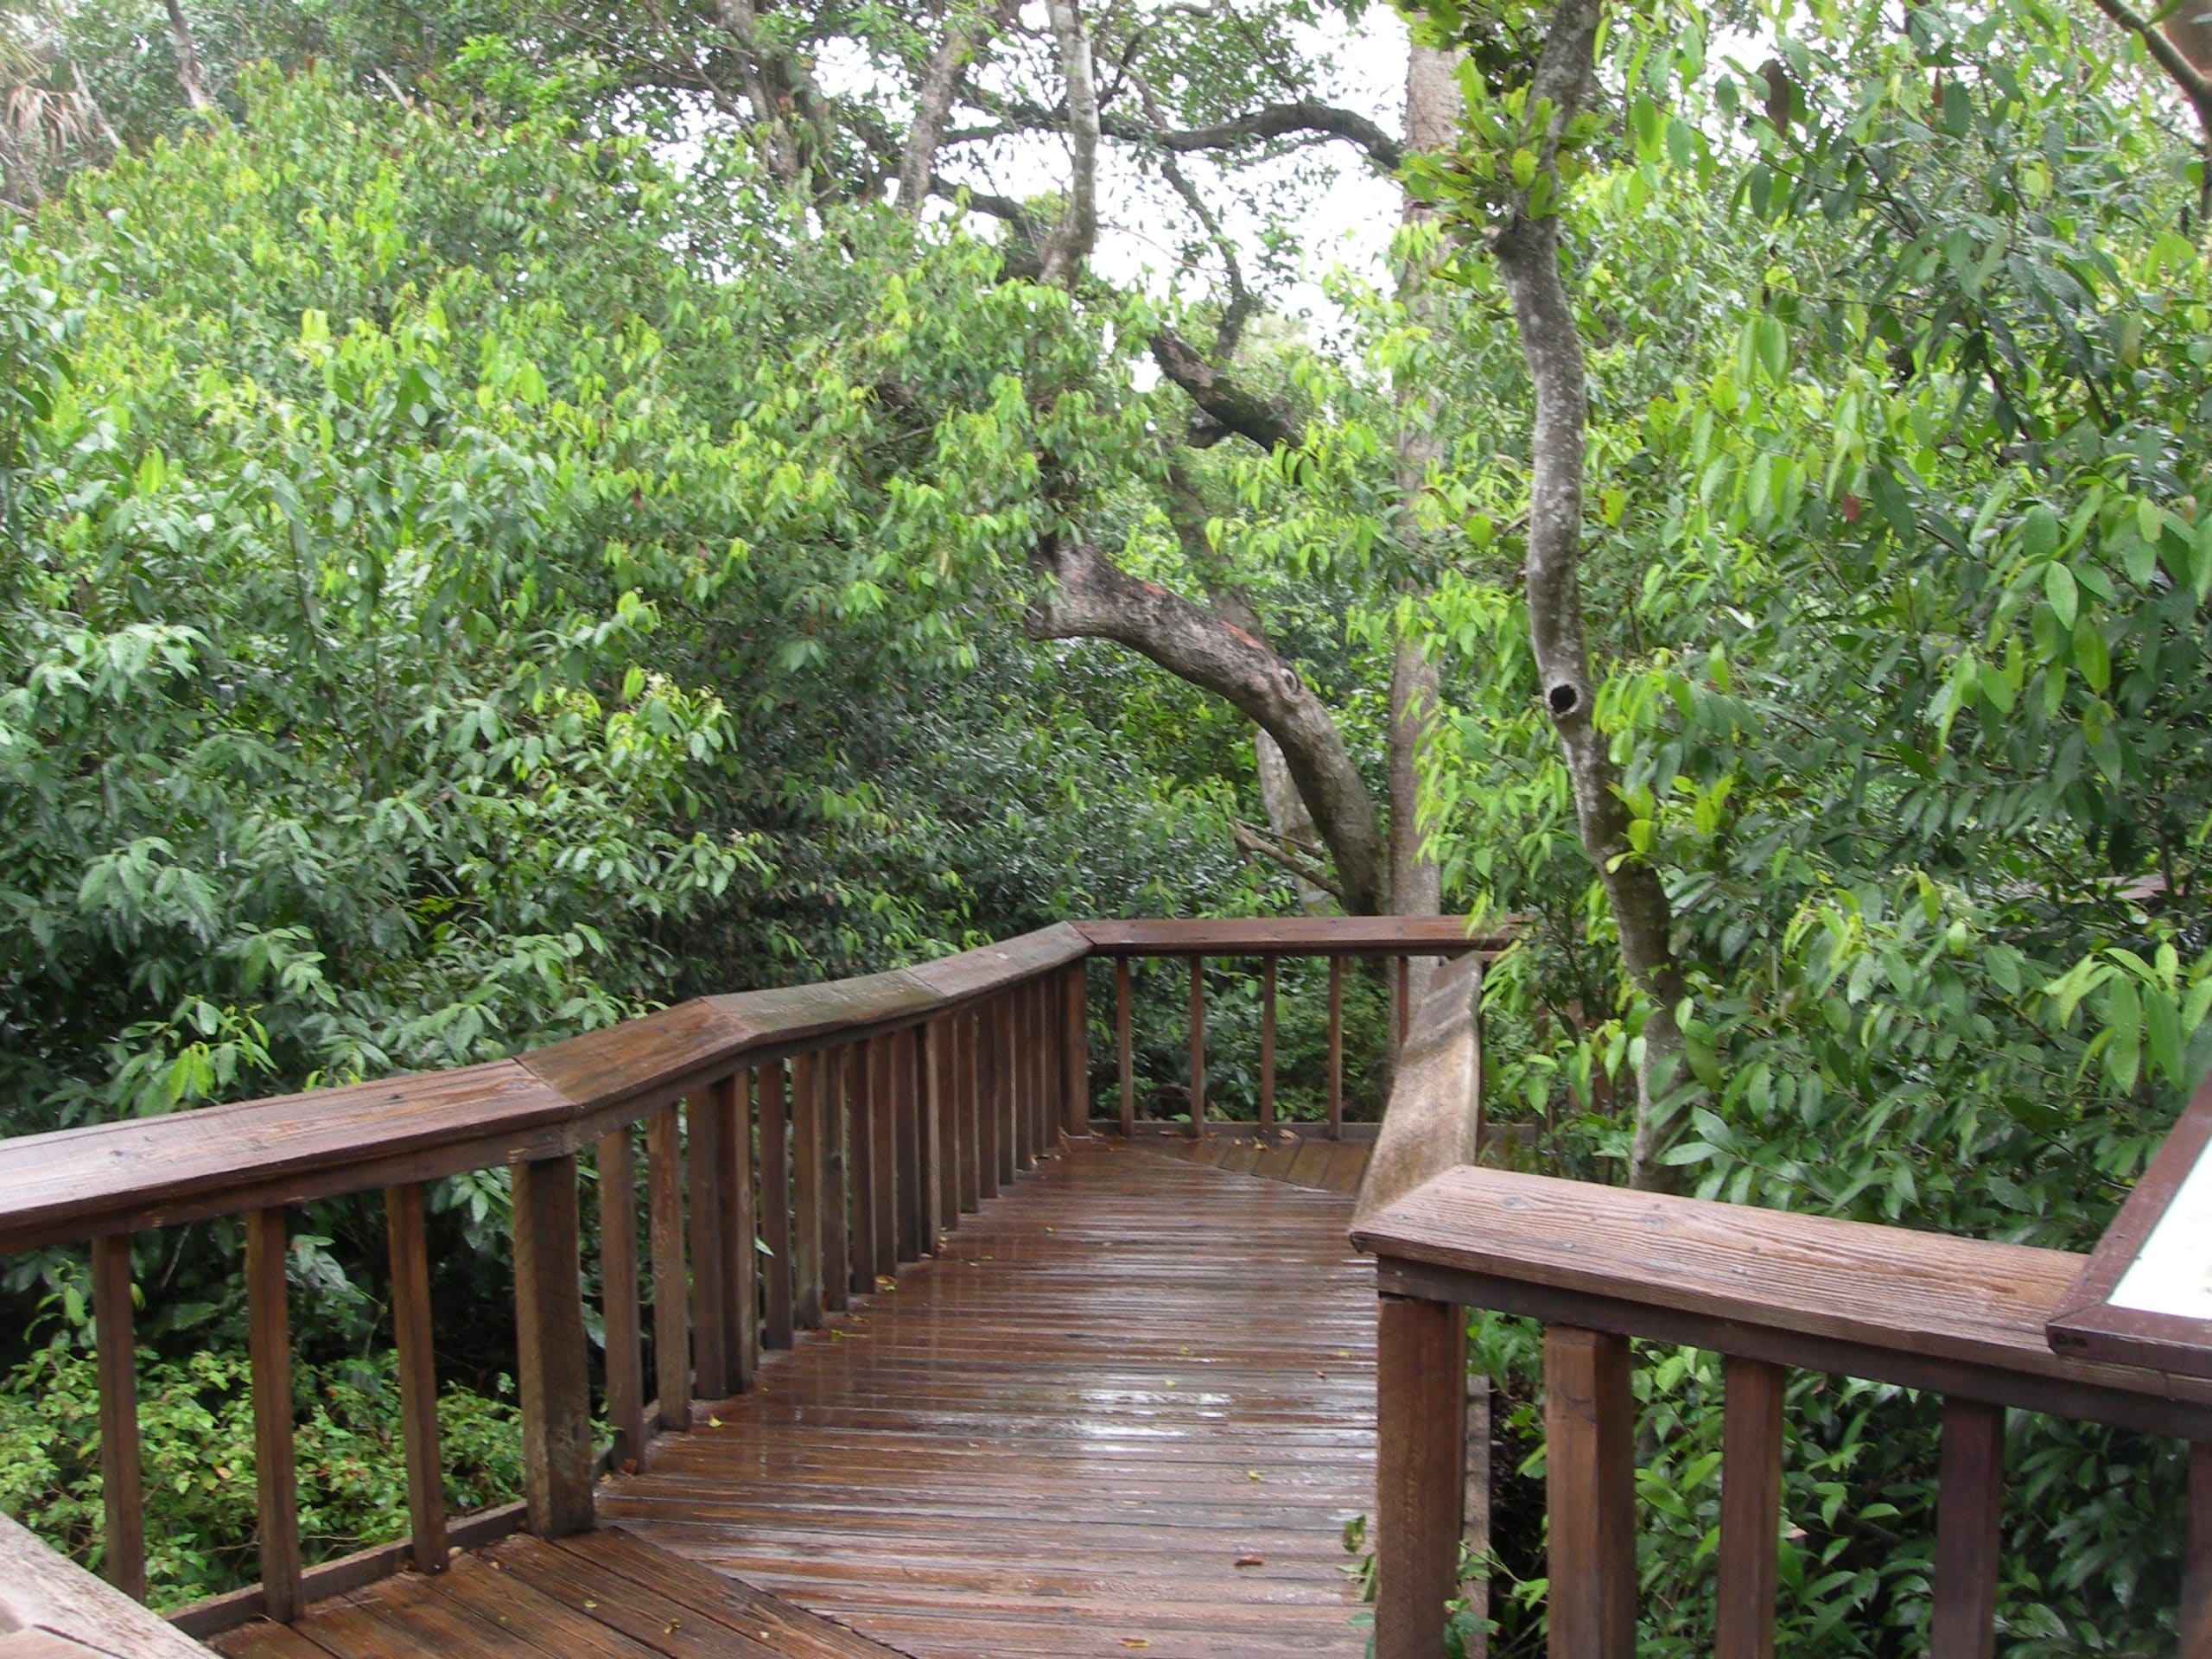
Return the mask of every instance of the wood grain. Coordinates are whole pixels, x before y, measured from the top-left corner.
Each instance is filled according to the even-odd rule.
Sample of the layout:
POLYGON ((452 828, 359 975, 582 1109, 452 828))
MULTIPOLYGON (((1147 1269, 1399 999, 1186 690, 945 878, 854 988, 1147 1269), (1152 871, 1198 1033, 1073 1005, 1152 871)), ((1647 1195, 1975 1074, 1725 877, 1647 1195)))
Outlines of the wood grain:
POLYGON ((1716 1615, 1715 1659, 1773 1659, 1783 1427, 1783 1409, 1787 1373, 1779 1365, 1731 1356, 1724 1363, 1725 1414, 1716 1615))
POLYGON ((1446 1304, 1384 1295, 1378 1300, 1376 1391, 1378 1430, 1376 1491, 1371 1522, 1377 1557, 1375 1659, 1444 1659, 1446 1602, 1457 1590, 1464 1485, 1466 1321, 1464 1311, 1446 1304))
POLYGON ((251 1211, 247 1217, 245 1268, 249 1308, 249 1356, 254 1421, 257 1505, 261 1586, 270 1618, 287 1623, 302 1607, 291 1355, 288 1309, 286 1212, 279 1208, 251 1211))
POLYGON ((543 1538, 588 1529, 593 1522, 593 1476, 597 1451, 592 1439, 580 1260, 580 1217, 575 1158, 571 1154, 518 1166, 512 1169, 518 1380, 522 1414, 526 1503, 531 1529, 543 1538))
POLYGON ((1990 1659, 1994 1651, 1994 1618, 1999 1582, 2003 1479, 2003 1410, 1978 1402, 1947 1399, 1944 1406, 1932 1589, 1934 1599, 1929 1649, 1929 1659, 1990 1659))
POLYGON ((692 1391, 702 1400, 717 1400, 732 1392, 731 1288, 728 1281, 728 1255, 724 1244, 729 1196, 726 1189, 728 1113, 720 1109, 711 1087, 694 1093, 685 1100, 683 1160, 690 1286, 692 1391))
POLYGON ((692 1376, 689 1286, 686 1269, 680 1129, 675 1105, 656 1109, 646 1117, 648 1226, 652 1294, 652 1342, 660 1432, 681 1432, 690 1427, 692 1376))
MULTIPOLYGON (((20 1631, 24 1654, 33 1652, 27 1638, 35 1633, 53 1642, 74 1643, 81 1654, 110 1659, 204 1659, 204 1649, 116 1587, 92 1577, 5 1516, 0 1516, 0 1631, 20 1631)), ((0 1635, 0 1650, 10 1638, 0 1635)))
POLYGON ((616 1468, 637 1466, 643 1459, 648 1442, 644 1394, 639 1242, 632 1131, 626 1127, 600 1140, 596 1160, 601 1243, 601 1317, 605 1344, 607 1418, 613 1437, 612 1455, 616 1468))
POLYGON ((1549 1651, 1554 1659, 1633 1659, 1636 1637, 1636 1509, 1633 1406, 1627 1340, 1612 1334, 1554 1325, 1545 1332, 1543 1353, 1548 1516, 1549 1651))
POLYGON ((442 1572, 447 1558, 442 1462, 440 1445, 433 1323, 423 1188, 411 1184, 386 1190, 385 1201, 392 1314, 407 1484, 410 1545, 416 1570, 424 1573, 442 1572))
POLYGON ((110 1583, 124 1594, 143 1603, 147 1594, 144 1537, 143 1468, 138 1418, 130 1236, 117 1235, 93 1240, 92 1261, 98 1376, 104 1529, 102 1538, 104 1570, 110 1583))
POLYGON ((766 1254, 759 1267, 764 1279, 761 1338, 764 1347, 773 1350, 791 1347, 794 1333, 793 1223, 791 1184, 790 1111, 785 1065, 780 1062, 758 1069, 754 1074, 759 1158, 760 1230, 766 1254))

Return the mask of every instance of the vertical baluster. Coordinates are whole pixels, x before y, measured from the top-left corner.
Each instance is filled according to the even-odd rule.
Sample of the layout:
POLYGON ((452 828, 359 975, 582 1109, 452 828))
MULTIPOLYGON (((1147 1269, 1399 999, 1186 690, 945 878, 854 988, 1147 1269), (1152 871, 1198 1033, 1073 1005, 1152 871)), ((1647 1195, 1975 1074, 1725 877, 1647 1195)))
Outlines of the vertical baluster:
POLYGON ((1014 1170, 1027 1169, 1033 1162, 1033 1144, 1031 1118, 1033 1015, 1027 984, 1016 984, 1006 995, 1008 1124, 1014 1170))
POLYGON ((849 1306, 850 1221, 854 1194, 849 1161, 854 1128, 846 1049, 827 1051, 820 1058, 820 1085, 823 1105, 823 1166, 822 1294, 825 1311, 843 1311, 849 1306))
POLYGON ((1126 957, 1116 957, 1115 963, 1116 986, 1116 1027, 1122 1131, 1125 1139, 1134 1137, 1135 1091, 1133 1059, 1131 962, 1126 957))
POLYGON ((249 1305, 249 1344, 255 1436, 259 1554, 265 1613, 276 1623, 292 1623, 303 1611, 295 1453, 291 1356, 288 1320, 286 1215, 281 1207, 255 1211, 247 1215, 245 1264, 249 1305))
POLYGON ((919 1063, 924 1095, 927 1154, 931 1177, 925 1226, 929 1249, 935 1254, 944 1236, 957 1228, 961 1208, 959 1179, 961 1152, 957 1094, 956 1016, 940 1016, 924 1028, 920 1035, 919 1063))
POLYGON ((2180 1618, 2177 1651, 2179 1659, 2212 1659, 2212 1443, 2190 1443, 2188 1447, 2189 1516, 2186 1526, 2180 1618))
POLYGON ((652 1325, 659 1427, 663 1432, 681 1432, 690 1428, 691 1370, 679 1132, 677 1109, 671 1105, 652 1110, 646 1117, 648 1213, 653 1306, 652 1325))
POLYGON ((998 1158, 998 1185, 1002 1188, 1013 1186, 1019 1167, 1017 1118, 1019 1100, 1018 1025, 1015 994, 1007 990, 993 1000, 995 1017, 993 1060, 995 1116, 997 1121, 995 1146, 998 1158))
POLYGON ((975 1211, 987 1193, 986 1172, 990 1163, 986 1114, 983 1107, 984 1072, 982 1052, 982 1009, 973 1005, 962 1009, 956 1018, 957 1046, 957 1105, 961 1115, 963 1157, 960 1172, 963 1211, 975 1211))
POLYGON ((631 1127, 627 1124, 602 1136, 597 1143, 602 1325, 606 1344, 607 1417, 613 1434, 614 1466, 642 1466, 648 1439, 645 1412, 635 1183, 631 1127))
POLYGON ((1046 1147, 1046 1079, 1049 1072, 1050 1033, 1043 1015, 1042 980, 1033 980, 1021 986, 1022 1039, 1017 1052, 1022 1064, 1022 1122, 1027 1154, 1024 1167, 1035 1167, 1046 1147))
POLYGON ((821 1056, 805 1052, 792 1058, 789 1096, 791 1133, 790 1160, 792 1188, 791 1255, 792 1318, 795 1327, 814 1329, 823 1325, 824 1272, 823 1261, 825 1161, 824 1115, 821 1056))
POLYGON ((976 1109, 978 1124, 978 1193, 982 1199, 995 1196, 1000 1188, 1001 1127, 999 1109, 999 1093, 1001 1079, 1000 1037, 1001 999, 995 995, 978 1005, 973 1034, 976 1109))
POLYGON ((1409 1032, 1411 1009, 1410 958, 1403 954, 1392 958, 1393 1020, 1393 1058, 1402 1053, 1409 1032))
POLYGON ((1993 1405, 1948 1396, 1944 1402, 1939 1471, 1937 1525, 1932 1579, 1933 1603, 1929 1659, 1989 1659, 1994 1649, 1994 1616, 1998 1587, 2003 1471, 2003 1409, 1993 1405))
POLYGON ((759 1069, 754 1072, 760 1157, 760 1212, 761 1237, 766 1251, 759 1266, 765 1277, 762 1339, 767 1349, 788 1349, 793 1344, 794 1294, 790 1156, 790 1110, 783 1067, 779 1062, 759 1069))
POLYGON ((750 1389, 758 1373, 761 1341, 757 1211, 755 1208, 753 1134, 748 1073, 740 1072, 711 1085, 708 1097, 717 1121, 723 1204, 719 1243, 727 1313, 728 1387, 734 1393, 750 1389))
POLYGON ((846 1050, 846 1092, 849 1122, 849 1284, 853 1294, 866 1294, 874 1290, 877 1267, 878 1190, 884 1173, 879 1169, 876 1128, 880 1065, 874 1039, 865 1039, 850 1044, 846 1050))
POLYGON ((1327 1026, 1328 1065, 1327 1132, 1331 1139, 1341 1139, 1344 1122, 1344 968, 1343 957, 1332 956, 1329 959, 1328 1015, 1327 1026))
POLYGON ((103 1538, 105 1575, 118 1590, 143 1603, 147 1594, 143 1522, 143 1470, 137 1406, 130 1235, 94 1238, 91 1248, 99 1384, 100 1449, 105 1523, 103 1538))
POLYGON ((1262 958, 1262 1020, 1260 1066, 1259 1125, 1263 1135, 1272 1130, 1274 1122, 1275 1105, 1277 1020, 1277 958, 1272 955, 1262 958))
POLYGON ((898 1205, 899 1179, 896 1088, 897 1076, 895 1038, 887 1033, 868 1040, 870 1105, 869 1123, 873 1144, 870 1196, 873 1207, 872 1237, 875 1251, 868 1263, 868 1289, 874 1290, 880 1281, 895 1276, 899 1258, 899 1224, 898 1205))
POLYGON ((893 1035, 893 1097, 898 1130, 899 1258, 906 1262, 918 1260, 927 1250, 928 1192, 932 1177, 926 1154, 928 1141, 927 1108, 921 1083, 919 1027, 908 1027, 893 1035))
POLYGON ((1378 1300, 1377 1352, 1378 1434, 1376 1515, 1377 1562, 1375 1618, 1375 1659, 1444 1659, 1445 1602, 1456 1592, 1464 1491, 1466 1348, 1465 1313, 1452 1305, 1386 1294, 1378 1300))
POLYGON ((1191 959, 1188 1003, 1190 1087, 1189 1135, 1193 1137, 1204 1135, 1206 1093, 1205 1019, 1204 957, 1196 956, 1191 959))
POLYGON ((565 1155, 512 1166, 518 1385, 523 1421, 525 1495, 530 1528, 540 1538, 553 1538, 589 1529, 594 1522, 593 1484, 596 1451, 592 1438, 580 1259, 581 1230, 575 1157, 565 1155))
POLYGON ((1725 1402, 1715 1649, 1716 1659, 1773 1659, 1785 1373, 1780 1365, 1731 1355, 1724 1361, 1725 1402))
POLYGON ((1633 1659, 1636 1629, 1636 1542, 1633 1421, 1628 1343, 1622 1336, 1554 1325, 1546 1331, 1543 1354, 1549 1518, 1549 1652, 1558 1659, 1633 1659))
POLYGON ((448 1562, 423 1194, 420 1184, 410 1183, 387 1189, 385 1194, 393 1321, 406 1468, 412 1557, 418 1573, 442 1572, 448 1562))
POLYGON ((689 1255, 690 1270, 693 1389, 696 1398, 713 1402, 730 1394, 730 1300, 722 1239, 728 1196, 723 1189, 726 1122, 709 1090, 690 1096, 683 1108, 686 1136, 684 1171, 688 1190, 689 1255))
POLYGON ((1080 960, 1067 969, 1063 994, 1065 1026, 1063 1046, 1064 1084, 1062 1122, 1067 1134, 1084 1138, 1090 1134, 1090 1031, 1088 1005, 1088 972, 1080 960))

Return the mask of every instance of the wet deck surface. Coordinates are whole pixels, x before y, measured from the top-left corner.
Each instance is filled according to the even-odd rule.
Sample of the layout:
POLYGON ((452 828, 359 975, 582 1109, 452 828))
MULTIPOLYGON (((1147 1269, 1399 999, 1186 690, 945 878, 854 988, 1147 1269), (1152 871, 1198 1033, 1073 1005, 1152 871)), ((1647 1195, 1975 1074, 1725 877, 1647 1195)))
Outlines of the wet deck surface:
POLYGON ((658 1441, 644 1472, 602 1485, 599 1511, 669 1551, 741 1578, 921 1658, 999 1655, 1359 1656, 1364 1648, 1340 1534, 1370 1503, 1374 1439, 1372 1272, 1344 1244, 1351 1198, 1097 1141, 1075 1143, 963 1223, 941 1257, 909 1268, 837 1329, 769 1360, 756 1393, 702 1409, 696 1433, 658 1441))

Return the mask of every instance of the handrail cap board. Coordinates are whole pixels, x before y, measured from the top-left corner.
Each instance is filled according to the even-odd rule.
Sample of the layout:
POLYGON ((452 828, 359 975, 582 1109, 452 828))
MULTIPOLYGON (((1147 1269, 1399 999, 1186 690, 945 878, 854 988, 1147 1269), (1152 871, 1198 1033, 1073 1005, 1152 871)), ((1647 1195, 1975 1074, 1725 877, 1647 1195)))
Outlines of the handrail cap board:
POLYGON ((208 1650, 135 1601, 77 1567, 8 1517, 0 1515, 0 1655, 77 1652, 113 1659, 207 1659, 208 1650))
POLYGON ((1079 962, 1092 953, 1091 944, 1079 927, 1065 922, 998 943, 918 963, 905 972, 945 1001, 956 1001, 988 991, 1013 978, 1033 976, 1079 962))
POLYGON ((575 1113, 575 1103, 515 1061, 507 1060, 243 1103, 205 1107, 162 1118, 137 1118, 0 1141, 0 1253, 175 1224, 247 1206, 220 1200, 249 1192, 263 1202, 270 1185, 296 1187, 303 1194, 349 1190, 327 1183, 372 1161, 381 1170, 396 1160, 456 1147, 480 1165, 502 1161, 500 1147, 556 1129, 575 1113))
POLYGON ((1397 954, 1454 956, 1471 951, 1495 954, 1510 945, 1520 933, 1511 918, 1496 918, 1482 932, 1471 934, 1465 916, 1385 916, 1189 919, 1084 920, 1071 925, 1101 956, 1379 956, 1397 954))
POLYGON ((1385 1262, 1402 1262, 1679 1312, 1713 1325, 1840 1343, 2201 1406, 2212 1406, 2212 1382, 2054 1355, 2044 1340, 2044 1324, 2074 1281, 2082 1258, 2071 1253, 1471 1166, 1452 1170, 1355 1227, 1354 1243, 1385 1262))

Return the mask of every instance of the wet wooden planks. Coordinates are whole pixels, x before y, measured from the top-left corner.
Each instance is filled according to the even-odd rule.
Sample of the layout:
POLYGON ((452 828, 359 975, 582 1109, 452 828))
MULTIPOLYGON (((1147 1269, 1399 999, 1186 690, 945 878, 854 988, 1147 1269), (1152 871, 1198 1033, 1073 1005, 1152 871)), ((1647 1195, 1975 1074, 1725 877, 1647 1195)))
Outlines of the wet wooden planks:
POLYGON ((602 1485, 599 1510, 668 1551, 748 1580, 924 1659, 974 1656, 1358 1656, 1365 1647, 1340 1535, 1344 1522, 1370 1505, 1374 1445, 1371 1271, 1348 1250, 1348 1195, 1232 1176, 1108 1141, 1076 1141, 947 1239, 943 1256, 911 1269, 826 1335, 771 1359, 756 1394, 700 1408, 695 1433, 658 1441, 643 1471, 602 1485))
POLYGON ((1144 1154, 1174 1158, 1238 1173, 1350 1195, 1357 1192, 1376 1146, 1372 1140, 1332 1141, 1318 1136, 1300 1137, 1288 1132, 1263 1133, 1254 1127, 1216 1125, 1200 1140, 1147 1139, 1135 1143, 1144 1154))
POLYGON ((321 1604, 306 1618, 288 1628, 259 1619, 214 1639, 214 1649, 232 1659, 897 1659, 892 1651, 837 1624, 657 1548, 618 1528, 549 1543, 514 1537, 474 1555, 457 1555, 448 1570, 432 1578, 407 1574, 321 1604))

